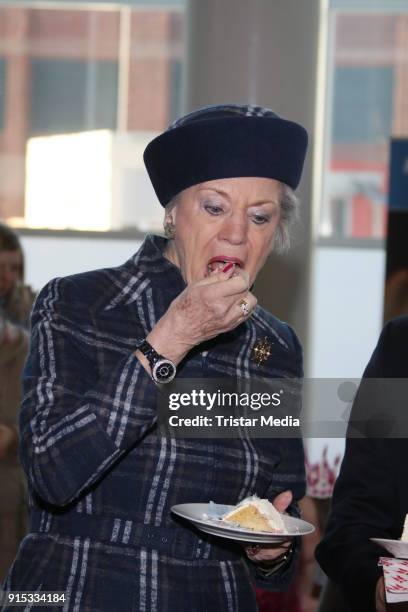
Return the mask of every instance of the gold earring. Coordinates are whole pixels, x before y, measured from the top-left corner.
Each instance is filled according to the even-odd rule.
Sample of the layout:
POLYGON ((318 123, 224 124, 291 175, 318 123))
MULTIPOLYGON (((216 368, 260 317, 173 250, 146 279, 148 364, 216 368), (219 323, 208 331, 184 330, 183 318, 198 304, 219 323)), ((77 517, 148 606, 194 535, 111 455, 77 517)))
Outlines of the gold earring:
POLYGON ((171 221, 167 221, 164 225, 164 234, 167 239, 173 239, 175 236, 175 226, 171 221))

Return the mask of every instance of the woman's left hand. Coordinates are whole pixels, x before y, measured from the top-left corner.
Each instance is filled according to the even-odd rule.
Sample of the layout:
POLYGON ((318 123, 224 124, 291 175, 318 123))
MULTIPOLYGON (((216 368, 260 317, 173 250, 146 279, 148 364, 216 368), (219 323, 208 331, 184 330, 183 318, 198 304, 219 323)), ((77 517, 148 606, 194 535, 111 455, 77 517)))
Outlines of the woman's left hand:
MULTIPOLYGON (((276 545, 270 544, 256 544, 246 547, 246 553, 249 559, 254 562, 260 562, 276 560, 286 554, 289 550, 292 544, 292 540, 287 540, 276 545)), ((282 513, 286 510, 291 503, 293 498, 291 491, 287 490, 279 494, 272 503, 277 510, 282 513)))

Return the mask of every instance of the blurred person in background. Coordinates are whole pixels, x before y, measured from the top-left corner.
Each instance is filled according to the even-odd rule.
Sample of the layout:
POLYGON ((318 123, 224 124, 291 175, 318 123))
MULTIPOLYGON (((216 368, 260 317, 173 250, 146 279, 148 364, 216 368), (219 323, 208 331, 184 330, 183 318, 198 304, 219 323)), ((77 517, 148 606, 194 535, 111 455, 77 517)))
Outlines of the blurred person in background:
MULTIPOLYGON (((385 338, 390 335, 390 329, 402 330, 400 341, 400 347, 404 345, 403 333, 407 334, 408 324, 408 269, 402 268, 397 271, 386 280, 384 306, 384 323, 391 322, 386 325, 382 334, 377 348, 367 369, 367 375, 373 377, 371 364, 381 363, 384 359, 380 352, 384 352, 385 338)), ((333 575, 334 580, 327 580, 319 603, 318 612, 333 612, 347 610, 347 604, 344 598, 344 594, 335 582, 337 575, 333 575)), ((383 374, 385 370, 375 372, 375 375, 383 377, 388 376, 406 378, 408 374, 406 367, 406 354, 396 352, 395 331, 392 343, 392 352, 388 346, 388 354, 392 356, 391 362, 400 360, 400 365, 387 365, 388 369, 387 374, 383 374), (397 374, 398 368, 403 369, 397 374)), ((377 612, 384 610, 385 600, 383 577, 381 575, 376 585, 375 604, 377 612)), ((324 558, 328 542, 329 548, 334 538, 330 535, 324 541, 320 551, 324 558)), ((395 446, 393 440, 380 440, 381 446, 385 448, 389 445, 395 446)), ((331 521, 331 534, 336 523, 336 513, 332 512, 335 519, 331 521)), ((358 446, 359 442, 352 440, 348 443, 351 448, 358 446)), ((344 471, 346 475, 341 476, 343 481, 350 477, 345 466, 344 471)), ((372 606, 372 592, 367 599, 367 606, 372 606)), ((350 499, 350 510, 357 501, 350 499)), ((356 459, 348 459, 354 471, 353 461, 356 459)), ((355 451, 349 450, 349 456, 353 457, 355 451)), ((405 443, 398 440, 397 447, 405 443)), ((356 488, 356 483, 352 481, 352 487, 356 488)), ((341 492, 340 495, 340 504, 345 502, 341 502, 341 492)), ((361 605, 357 602, 356 606, 361 605)), ((341 521, 337 522, 341 525, 341 521)))
POLYGON ((384 322, 386 322, 401 315, 408 314, 408 268, 402 268, 397 271, 387 279, 385 289, 384 312, 384 322))
POLYGON ((26 531, 26 510, 24 481, 18 458, 18 431, 17 427, 19 407, 21 396, 21 375, 28 348, 28 333, 27 328, 29 315, 33 301, 33 295, 29 287, 24 285, 24 258, 20 242, 15 232, 3 224, 0 224, 0 491, 0 579, 4 578, 17 551, 20 542, 26 531))
MULTIPOLYGON (((316 550, 317 560, 347 601, 344 612, 386 612, 383 572, 377 560, 390 554, 371 538, 398 540, 401 536, 408 507, 408 490, 405 464, 408 454, 408 440, 405 429, 393 434, 393 429, 387 429, 396 417, 402 420, 396 422, 398 428, 403 427, 406 402, 405 395, 401 397, 397 380, 392 394, 384 392, 376 383, 377 398, 370 391, 369 379, 379 380, 408 379, 408 316, 402 316, 388 322, 382 332, 376 348, 366 368, 351 414, 344 458, 334 489, 332 506, 325 535, 316 550)), ((333 608, 322 601, 321 612, 331 612, 333 608)), ((408 603, 401 602, 400 609, 408 610, 408 603)), ((386 385, 386 391, 393 390, 392 386, 386 385)))

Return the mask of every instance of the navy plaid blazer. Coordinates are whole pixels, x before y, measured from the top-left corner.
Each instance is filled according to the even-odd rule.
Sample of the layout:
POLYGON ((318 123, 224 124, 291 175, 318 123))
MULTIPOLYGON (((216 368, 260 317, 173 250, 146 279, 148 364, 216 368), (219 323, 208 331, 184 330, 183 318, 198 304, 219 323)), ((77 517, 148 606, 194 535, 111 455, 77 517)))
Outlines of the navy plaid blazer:
MULTIPOLYGON (((134 354, 136 344, 147 335, 185 285, 178 269, 162 256, 165 239, 149 235, 136 255, 120 267, 89 272, 51 281, 40 293, 33 312, 31 348, 24 375, 24 395, 21 412, 21 456, 31 492, 31 526, 5 583, 7 589, 23 591, 64 591, 68 598, 62 610, 88 612, 201 612, 208 611, 249 612, 257 609, 252 581, 272 590, 285 589, 293 572, 293 560, 267 579, 263 579, 238 544, 202 533, 171 515, 170 508, 176 503, 214 501, 224 504, 234 504, 251 493, 272 499, 281 491, 290 488, 296 501, 304 495, 305 480, 302 442, 298 439, 251 439, 249 434, 230 440, 176 438, 157 424, 156 387, 134 354)), ((193 351, 180 366, 180 377, 298 377, 302 376, 301 345, 290 328, 257 305, 252 317, 234 330, 211 341, 208 351, 193 351), (260 367, 249 358, 256 339, 269 337, 273 355, 260 367)))

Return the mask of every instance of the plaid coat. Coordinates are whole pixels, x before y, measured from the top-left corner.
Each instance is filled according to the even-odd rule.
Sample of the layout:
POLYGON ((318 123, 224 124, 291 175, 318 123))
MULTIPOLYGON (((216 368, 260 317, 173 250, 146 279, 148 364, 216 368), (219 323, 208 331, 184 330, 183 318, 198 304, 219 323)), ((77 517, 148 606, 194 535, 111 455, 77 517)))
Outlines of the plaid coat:
MULTIPOLYGON (((303 449, 300 440, 253 440, 245 436, 231 440, 175 438, 157 427, 156 387, 133 354, 137 341, 146 336, 185 285, 178 269, 163 257, 164 238, 148 237, 136 255, 119 268, 100 270, 51 281, 39 295, 33 313, 31 350, 24 375, 24 396, 21 413, 21 455, 31 490, 31 531, 23 541, 4 587, 13 590, 66 591, 68 598, 64 611, 97 612, 249 612, 257 609, 251 581, 256 572, 238 544, 203 534, 174 518, 170 511, 172 504, 213 501, 232 505, 251 493, 270 498, 290 487, 296 500, 304 495, 303 449)), ((212 341, 209 352, 193 351, 181 367, 180 376, 252 376, 287 377, 302 376, 301 348, 291 329, 257 306, 252 318, 233 331, 212 341), (259 369, 248 357, 257 337, 268 335, 271 341, 274 355, 259 369)), ((293 571, 291 562, 271 577, 257 582, 274 591, 285 587, 293 571)))

